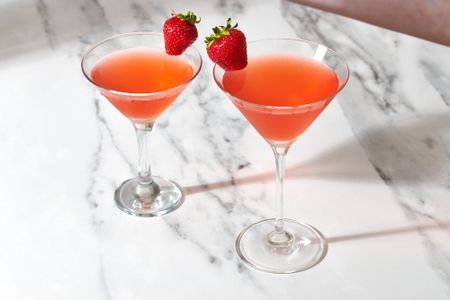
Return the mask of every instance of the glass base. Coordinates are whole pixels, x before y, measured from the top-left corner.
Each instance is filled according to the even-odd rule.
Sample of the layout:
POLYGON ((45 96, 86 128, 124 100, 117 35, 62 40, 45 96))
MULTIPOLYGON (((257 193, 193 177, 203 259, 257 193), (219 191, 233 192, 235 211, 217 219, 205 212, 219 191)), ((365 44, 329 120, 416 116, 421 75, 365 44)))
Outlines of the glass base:
POLYGON ((151 193, 147 192, 146 197, 138 196, 137 192, 138 186, 138 178, 133 178, 124 182, 116 189, 114 198, 117 206, 119 209, 131 215, 145 217, 152 217, 164 215, 180 207, 184 200, 184 195, 180 187, 175 183, 162 177, 154 176, 151 188, 151 193))
POLYGON ((278 234, 274 231, 276 219, 266 219, 250 226, 243 230, 239 235, 236 241, 236 249, 238 254, 243 261, 255 269, 278 274, 286 274, 298 272, 306 270, 316 265, 325 257, 327 250, 327 243, 322 234, 310 225, 300 223, 294 220, 288 219, 283 219, 284 223, 284 228, 286 232, 282 235, 287 237, 286 243, 281 244, 277 244, 270 240, 269 236, 273 237, 278 234))

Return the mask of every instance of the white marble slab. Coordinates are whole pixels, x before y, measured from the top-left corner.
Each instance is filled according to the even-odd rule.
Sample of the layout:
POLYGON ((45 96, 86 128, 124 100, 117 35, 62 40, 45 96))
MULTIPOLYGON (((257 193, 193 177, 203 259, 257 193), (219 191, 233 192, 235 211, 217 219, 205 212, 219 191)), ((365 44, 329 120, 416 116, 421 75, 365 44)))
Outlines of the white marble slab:
POLYGON ((1 299, 450 299, 450 112, 450 49, 337 16, 277 0, 259 1, 198 1, 8 0, 0 3, 0 90, 0 295, 1 299), (128 216, 114 207, 113 194, 115 187, 135 172, 136 146, 132 128, 125 119, 87 83, 80 72, 80 57, 84 50, 99 39, 115 33, 138 30, 161 30, 162 23, 172 9, 196 11, 203 19, 198 33, 202 37, 229 16, 238 22, 249 40, 268 37, 300 37, 315 40, 330 46, 345 56, 352 70, 351 79, 346 89, 326 110, 292 149, 287 159, 286 216, 315 225, 329 240, 329 251, 324 260, 311 270, 288 276, 271 275, 250 269, 241 263, 234 250, 234 240, 243 227, 275 214, 273 160, 269 148, 213 83, 211 75, 212 64, 206 56, 201 37, 196 44, 203 53, 205 64, 199 77, 160 119, 153 134, 152 165, 154 173, 176 180, 188 193, 185 204, 174 213, 161 218, 145 219, 128 216))

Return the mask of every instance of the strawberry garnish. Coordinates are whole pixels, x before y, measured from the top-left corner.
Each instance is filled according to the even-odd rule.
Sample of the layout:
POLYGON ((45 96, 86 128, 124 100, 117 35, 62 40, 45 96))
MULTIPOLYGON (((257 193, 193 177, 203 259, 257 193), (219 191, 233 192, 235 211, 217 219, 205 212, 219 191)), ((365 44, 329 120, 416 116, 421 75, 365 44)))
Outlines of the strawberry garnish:
POLYGON ((239 70, 245 68, 247 64, 247 48, 245 35, 240 30, 236 29, 238 25, 237 22, 233 27, 231 24, 231 19, 228 18, 226 26, 213 27, 213 34, 205 38, 205 42, 207 46, 207 52, 212 61, 227 71, 234 70, 239 70))
POLYGON ((200 22, 200 17, 198 20, 196 15, 192 12, 189 11, 185 14, 178 14, 174 12, 172 13, 172 17, 166 20, 163 27, 164 38, 166 53, 170 55, 180 55, 197 39, 198 35, 197 29, 195 24, 200 22))

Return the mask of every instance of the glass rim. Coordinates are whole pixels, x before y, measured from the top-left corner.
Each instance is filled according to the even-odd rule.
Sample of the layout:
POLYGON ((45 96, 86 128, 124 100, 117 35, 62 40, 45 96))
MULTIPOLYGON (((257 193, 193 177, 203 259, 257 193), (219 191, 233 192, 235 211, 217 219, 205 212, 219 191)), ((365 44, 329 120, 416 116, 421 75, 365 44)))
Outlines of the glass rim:
POLYGON ((99 46, 105 43, 118 38, 129 36, 141 36, 139 35, 158 36, 163 37, 163 34, 159 32, 147 31, 139 31, 135 32, 120 33, 110 36, 104 39, 89 47, 86 51, 82 58, 81 63, 81 67, 83 74, 90 83, 99 88, 108 92, 119 96, 138 97, 145 97, 154 96, 167 93, 174 90, 184 86, 188 84, 195 79, 200 72, 203 64, 203 60, 201 55, 197 48, 193 45, 191 45, 187 48, 192 48, 196 54, 199 58, 200 62, 197 69, 192 77, 184 82, 174 87, 170 88, 166 90, 144 93, 139 93, 125 92, 108 88, 97 83, 87 74, 86 67, 86 60, 89 54, 90 54, 99 46))
POLYGON ((248 42, 248 44, 252 44, 260 42, 290 41, 295 42, 301 42, 319 47, 321 46, 325 48, 338 58, 338 60, 344 64, 346 72, 345 73, 345 79, 341 85, 336 91, 337 92, 331 94, 324 99, 314 101, 310 103, 298 105, 290 106, 283 106, 269 105, 257 104, 234 96, 225 90, 222 85, 216 77, 216 69, 222 68, 216 64, 214 64, 213 71, 213 76, 214 80, 221 90, 227 95, 232 98, 244 103, 249 106, 258 108, 263 109, 277 109, 281 110, 306 108, 315 106, 323 102, 327 102, 331 97, 335 97, 346 85, 349 79, 349 69, 348 65, 345 60, 342 56, 332 49, 322 44, 308 40, 300 38, 265 38, 248 42))

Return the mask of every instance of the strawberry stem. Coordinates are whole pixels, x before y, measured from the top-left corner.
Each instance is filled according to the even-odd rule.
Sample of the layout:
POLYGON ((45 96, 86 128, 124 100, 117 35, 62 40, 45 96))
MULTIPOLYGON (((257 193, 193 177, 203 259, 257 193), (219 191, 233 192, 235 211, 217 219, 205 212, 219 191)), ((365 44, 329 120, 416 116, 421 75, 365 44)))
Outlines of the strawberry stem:
POLYGON ((236 23, 233 27, 231 24, 231 18, 227 18, 226 26, 213 27, 215 28, 212 29, 214 33, 204 39, 208 49, 216 40, 217 40, 223 36, 230 35, 230 31, 238 27, 238 23, 236 23))
POLYGON ((171 15, 174 16, 175 16, 184 21, 186 21, 192 24, 200 23, 201 19, 199 17, 197 21, 197 17, 194 12, 189 11, 185 14, 177 13, 174 11, 172 11, 171 15))

